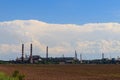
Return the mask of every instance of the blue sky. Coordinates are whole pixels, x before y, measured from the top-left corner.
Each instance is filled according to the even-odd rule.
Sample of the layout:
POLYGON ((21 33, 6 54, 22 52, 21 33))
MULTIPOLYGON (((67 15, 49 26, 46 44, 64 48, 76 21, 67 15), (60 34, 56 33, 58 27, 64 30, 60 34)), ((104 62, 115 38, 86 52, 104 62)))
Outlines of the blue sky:
POLYGON ((0 21, 7 21, 19 19, 23 20, 33 19, 42 21, 50 23, 66 23, 79 24, 92 23, 113 22, 120 22, 120 0, 1 0, 0 3, 0 21))

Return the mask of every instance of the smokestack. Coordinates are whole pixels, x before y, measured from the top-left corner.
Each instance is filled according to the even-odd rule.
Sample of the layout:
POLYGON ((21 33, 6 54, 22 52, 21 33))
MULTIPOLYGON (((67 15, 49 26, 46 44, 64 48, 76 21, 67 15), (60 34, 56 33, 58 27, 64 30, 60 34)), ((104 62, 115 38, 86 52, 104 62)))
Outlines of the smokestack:
POLYGON ((102 59, 104 59, 104 53, 102 53, 102 59))
POLYGON ((32 42, 30 45, 30 63, 33 63, 32 54, 32 42))
POLYGON ((62 58, 64 58, 64 54, 63 53, 62 58))
POLYGON ((82 63, 82 54, 80 54, 80 63, 82 63))
POLYGON ((75 49, 75 60, 77 60, 77 53, 75 49))
POLYGON ((48 45, 46 48, 46 59, 48 59, 48 45))
POLYGON ((48 45, 46 48, 46 63, 48 63, 48 45))
POLYGON ((22 58, 21 56, 22 59, 22 63, 24 60, 24 44, 22 44, 22 58))

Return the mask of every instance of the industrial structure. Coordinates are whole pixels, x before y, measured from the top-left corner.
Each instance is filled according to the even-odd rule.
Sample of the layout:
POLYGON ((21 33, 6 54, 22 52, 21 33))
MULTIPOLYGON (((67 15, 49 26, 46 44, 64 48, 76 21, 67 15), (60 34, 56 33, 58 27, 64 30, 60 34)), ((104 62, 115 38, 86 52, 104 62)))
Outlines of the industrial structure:
POLYGON ((82 54, 80 54, 80 62, 82 65, 82 54))
POLYGON ((42 58, 38 55, 32 55, 33 47, 32 46, 32 42, 30 45, 30 55, 29 56, 25 56, 24 58, 24 44, 22 44, 22 56, 21 57, 16 59, 17 60, 13 62, 17 63, 30 63, 30 64, 34 63, 38 63, 41 59, 42 58))
POLYGON ((33 64, 37 63, 46 64, 51 64, 49 63, 54 64, 67 64, 78 63, 79 61, 77 58, 77 53, 75 49, 75 57, 58 57, 52 58, 54 57, 48 57, 48 45, 46 48, 46 57, 45 58, 43 57, 38 56, 40 55, 35 55, 31 54, 33 53, 33 46, 31 42, 30 47, 30 55, 29 56, 25 56, 24 58, 24 44, 22 44, 22 54, 20 58, 18 58, 14 61, 11 62, 18 64, 20 63, 23 64, 33 64))
POLYGON ((81 57, 84 55, 80 54, 80 58, 79 60, 77 56, 77 52, 75 49, 74 57, 66 57, 65 58, 64 53, 62 57, 49 57, 48 54, 49 56, 48 45, 46 48, 46 57, 42 57, 39 55, 33 55, 33 46, 31 42, 30 47, 30 51, 29 56, 25 56, 24 49, 25 51, 24 46, 24 44, 22 44, 22 46, 21 57, 16 59, 17 60, 10 61, 10 63, 21 64, 120 64, 120 58, 117 59, 113 58, 109 59, 104 57, 104 53, 101 54, 102 58, 101 56, 101 59, 86 60, 81 57))

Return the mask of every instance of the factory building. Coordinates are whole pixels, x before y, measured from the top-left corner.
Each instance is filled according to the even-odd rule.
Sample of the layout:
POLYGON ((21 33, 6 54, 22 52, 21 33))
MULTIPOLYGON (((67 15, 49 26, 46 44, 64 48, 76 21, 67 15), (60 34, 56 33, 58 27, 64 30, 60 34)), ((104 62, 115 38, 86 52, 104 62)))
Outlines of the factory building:
POLYGON ((11 62, 13 63, 20 64, 18 63, 23 64, 120 64, 120 60, 119 56, 118 59, 112 58, 108 59, 110 58, 106 58, 105 59, 104 54, 103 52, 102 54, 101 57, 102 55, 101 59, 86 60, 82 59, 82 54, 80 54, 80 61, 77 57, 77 52, 75 49, 75 53, 74 57, 65 57, 63 54, 63 57, 53 57, 55 58, 47 56, 49 55, 48 46, 46 48, 46 57, 41 57, 38 55, 33 55, 33 46, 31 42, 30 47, 30 52, 28 56, 25 56, 24 52, 25 48, 24 50, 24 44, 22 44, 21 57, 16 59, 17 60, 11 62))
POLYGON ((46 48, 46 57, 45 58, 41 57, 38 55, 33 55, 33 46, 34 45, 30 44, 30 55, 24 57, 25 53, 24 55, 24 44, 22 44, 22 53, 21 57, 16 59, 15 63, 19 63, 26 64, 26 63, 31 64, 39 63, 46 64, 62 64, 60 63, 65 64, 69 64, 76 63, 76 60, 78 63, 77 54, 75 50, 75 57, 58 57, 52 58, 54 57, 48 57, 48 53, 49 55, 48 50, 48 45, 46 48))
POLYGON ((33 64, 34 63, 38 63, 42 60, 40 56, 38 55, 34 55, 32 54, 33 48, 32 44, 30 44, 30 55, 29 56, 25 56, 24 58, 24 44, 22 44, 22 56, 21 57, 16 59, 15 63, 24 63, 22 64, 26 63, 30 63, 33 64))

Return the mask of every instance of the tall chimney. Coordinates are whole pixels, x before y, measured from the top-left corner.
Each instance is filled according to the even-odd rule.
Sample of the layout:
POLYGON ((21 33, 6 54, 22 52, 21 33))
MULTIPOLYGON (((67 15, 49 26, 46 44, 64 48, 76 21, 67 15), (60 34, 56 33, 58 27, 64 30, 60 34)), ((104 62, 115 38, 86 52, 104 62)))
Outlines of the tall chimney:
POLYGON ((102 53, 102 59, 104 59, 104 53, 102 53))
POLYGON ((75 60, 77 60, 77 53, 75 49, 75 60))
POLYGON ((32 54, 32 42, 30 45, 30 63, 33 63, 32 54))
POLYGON ((48 59, 48 45, 46 48, 46 59, 48 59))
POLYGON ((24 44, 22 44, 22 57, 21 58, 23 63, 24 59, 24 44))
POLYGON ((80 63, 82 63, 82 54, 80 54, 80 63))
POLYGON ((63 53, 62 58, 64 58, 64 54, 63 53))

